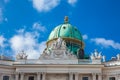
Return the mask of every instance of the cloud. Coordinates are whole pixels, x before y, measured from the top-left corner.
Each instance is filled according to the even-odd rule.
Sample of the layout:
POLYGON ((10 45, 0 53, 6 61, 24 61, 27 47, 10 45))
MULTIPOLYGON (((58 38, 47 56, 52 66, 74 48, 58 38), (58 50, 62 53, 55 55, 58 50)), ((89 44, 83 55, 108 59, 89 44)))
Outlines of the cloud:
POLYGON ((116 42, 113 40, 108 40, 104 38, 94 38, 92 39, 91 40, 91 41, 97 43, 95 44, 100 45, 107 48, 107 47, 111 47, 115 49, 119 49, 120 51, 120 43, 116 42))
POLYGON ((88 39, 88 35, 85 34, 82 36, 84 40, 88 39))
POLYGON ((39 38, 42 37, 38 35, 43 34, 41 33, 46 31, 46 30, 45 26, 41 26, 41 24, 40 24, 36 22, 35 22, 32 27, 32 31, 29 32, 25 30, 25 28, 17 30, 17 34, 12 37, 11 38, 9 41, 10 42, 10 46, 12 50, 14 53, 14 55, 18 54, 20 50, 21 51, 24 50, 28 56, 28 59, 35 59, 39 58, 40 54, 42 53, 46 46, 46 41, 43 41, 39 42, 39 38))
POLYGON ((5 43, 3 43, 7 40, 2 36, 0 36, 0 48, 1 48, 5 47, 5 43))
POLYGON ((32 0, 33 6, 38 12, 45 12, 49 11, 54 8, 58 5, 59 5, 60 1, 61 0, 32 0))
POLYGON ((77 3, 77 0, 68 0, 68 3, 73 6, 77 3))
POLYGON ((46 30, 45 26, 42 26, 40 23, 36 22, 33 24, 33 29, 43 32, 47 31, 46 30))
POLYGON ((46 45, 45 46, 46 41, 38 42, 38 39, 35 38, 36 35, 32 33, 28 32, 24 32, 23 34, 18 33, 18 34, 13 36, 10 40, 11 47, 14 53, 17 54, 18 52, 19 51, 24 50, 28 56, 29 59, 33 59, 38 58, 44 49, 45 49, 46 45))

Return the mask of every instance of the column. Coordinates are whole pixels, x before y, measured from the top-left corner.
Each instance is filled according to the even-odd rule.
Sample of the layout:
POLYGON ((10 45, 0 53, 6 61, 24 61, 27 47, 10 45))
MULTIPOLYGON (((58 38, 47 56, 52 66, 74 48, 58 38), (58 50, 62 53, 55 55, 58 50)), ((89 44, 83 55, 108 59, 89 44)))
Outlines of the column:
POLYGON ((77 73, 75 73, 75 80, 79 80, 78 79, 79 74, 77 73))
POLYGON ((37 80, 40 80, 41 75, 38 71, 37 76, 37 80))
POLYGON ((102 80, 102 74, 100 72, 98 75, 98 80, 102 80))
POLYGON ((42 80, 46 80, 46 73, 43 72, 42 75, 42 80))
POLYGON ((93 73, 92 76, 93 80, 96 80, 96 73, 93 73))
POLYGON ((1 72, 0 75, 0 80, 3 80, 3 77, 1 72))
POLYGON ((24 73, 19 74, 21 75, 21 79, 19 80, 24 80, 24 73))
POLYGON ((69 73, 69 80, 73 80, 73 73, 69 73))
POLYGON ((77 75, 79 76, 79 80, 82 80, 82 74, 79 74, 81 75, 77 75))
POLYGON ((119 80, 119 76, 120 75, 116 74, 116 80, 119 80))
POLYGON ((18 72, 16 75, 15 73, 15 80, 18 80, 19 76, 18 72))

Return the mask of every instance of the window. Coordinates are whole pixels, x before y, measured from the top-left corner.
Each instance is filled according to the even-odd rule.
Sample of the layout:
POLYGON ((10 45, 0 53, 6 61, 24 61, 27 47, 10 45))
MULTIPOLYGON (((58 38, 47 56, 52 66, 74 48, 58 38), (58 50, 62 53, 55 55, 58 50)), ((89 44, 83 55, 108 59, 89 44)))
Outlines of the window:
POLYGON ((9 80, 9 76, 3 76, 3 80, 9 80))
POLYGON ((64 27, 63 25, 63 29, 66 29, 65 25, 64 27))
POLYGON ((34 80, 34 76, 29 76, 29 79, 27 80, 34 80))
POLYGON ((109 80, 115 80, 115 77, 110 77, 109 80))
POLYGON ((82 80, 88 80, 88 77, 83 77, 82 80))

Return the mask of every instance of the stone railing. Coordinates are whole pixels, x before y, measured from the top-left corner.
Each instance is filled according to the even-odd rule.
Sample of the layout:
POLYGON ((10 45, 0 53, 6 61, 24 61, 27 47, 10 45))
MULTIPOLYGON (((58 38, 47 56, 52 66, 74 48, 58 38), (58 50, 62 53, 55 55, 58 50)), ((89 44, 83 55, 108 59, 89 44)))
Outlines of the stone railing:
POLYGON ((78 64, 91 64, 91 60, 89 59, 79 59, 78 62, 78 64))
POLYGON ((58 59, 54 60, 46 60, 32 59, 29 59, 25 60, 18 60, 13 63, 16 64, 92 64, 90 60, 88 59, 81 59, 77 60, 79 59, 69 60, 58 60, 60 59, 56 60, 58 59))
POLYGON ((111 61, 103 63, 104 65, 108 67, 111 66, 120 66, 120 60, 116 61, 111 61))
POLYGON ((0 65, 12 65, 14 61, 8 61, 0 60, 0 65))

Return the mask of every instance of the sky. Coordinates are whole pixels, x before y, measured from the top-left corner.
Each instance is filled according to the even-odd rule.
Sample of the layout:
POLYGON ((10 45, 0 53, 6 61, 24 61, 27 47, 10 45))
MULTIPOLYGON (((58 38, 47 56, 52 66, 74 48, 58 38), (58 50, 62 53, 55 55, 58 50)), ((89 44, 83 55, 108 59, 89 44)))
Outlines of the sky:
POLYGON ((46 46, 45 45, 49 35, 54 28, 58 25, 64 23, 64 16, 68 16, 69 18, 69 23, 73 25, 74 26, 76 26, 81 33, 83 37, 85 45, 85 53, 89 55, 94 52, 95 48, 96 49, 104 55, 106 56, 106 60, 110 60, 112 56, 113 57, 117 57, 115 56, 120 53, 120 4, 119 6, 120 2, 119 0, 0 0, 0 53, 1 55, 12 56, 15 58, 16 54, 20 53, 20 51, 24 50, 28 56, 29 59, 35 59, 39 58, 40 55, 46 46))

